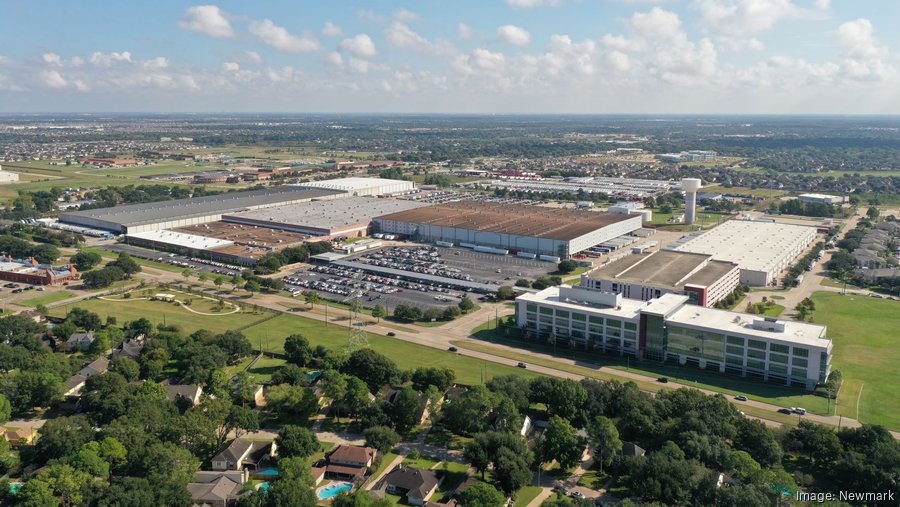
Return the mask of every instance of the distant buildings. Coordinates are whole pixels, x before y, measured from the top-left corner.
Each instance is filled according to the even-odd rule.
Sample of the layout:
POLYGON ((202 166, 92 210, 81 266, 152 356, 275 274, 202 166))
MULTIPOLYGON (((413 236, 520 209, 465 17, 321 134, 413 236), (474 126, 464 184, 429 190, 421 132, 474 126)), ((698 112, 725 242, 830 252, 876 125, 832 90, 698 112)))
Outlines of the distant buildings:
POLYGON ((844 201, 844 197, 831 195, 812 193, 807 194, 802 194, 797 197, 802 202, 807 203, 830 204, 842 204, 844 201))
POLYGON ((675 163, 688 161, 693 162, 697 162, 716 161, 718 155, 716 151, 694 150, 677 153, 666 153, 656 155, 656 158, 664 162, 675 163))
POLYGON ((73 265, 55 266, 40 263, 33 258, 25 259, 14 259, 4 256, 0 256, 0 280, 37 285, 55 285, 64 283, 78 278, 78 272, 73 265))
POLYGON ((830 372, 832 343, 826 336, 825 326, 766 318, 745 314, 690 305, 688 296, 667 294, 646 302, 626 299, 619 295, 563 285, 546 289, 535 294, 525 294, 516 298, 516 319, 518 327, 533 338, 554 340, 561 344, 592 350, 601 350, 635 357, 640 360, 667 361, 703 369, 782 381, 788 385, 799 385, 809 390, 826 381, 830 372))

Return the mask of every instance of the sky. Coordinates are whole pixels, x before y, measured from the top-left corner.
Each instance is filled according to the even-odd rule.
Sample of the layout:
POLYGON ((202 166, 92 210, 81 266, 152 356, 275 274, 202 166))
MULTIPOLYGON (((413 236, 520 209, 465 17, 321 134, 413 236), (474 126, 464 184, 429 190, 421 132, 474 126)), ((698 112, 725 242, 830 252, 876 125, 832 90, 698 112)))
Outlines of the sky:
POLYGON ((173 0, 141 1, 85 0, 1 0, 0 7, 0 112, 308 112, 481 113, 900 114, 900 0, 438 0, 220 1, 208 4, 173 0))

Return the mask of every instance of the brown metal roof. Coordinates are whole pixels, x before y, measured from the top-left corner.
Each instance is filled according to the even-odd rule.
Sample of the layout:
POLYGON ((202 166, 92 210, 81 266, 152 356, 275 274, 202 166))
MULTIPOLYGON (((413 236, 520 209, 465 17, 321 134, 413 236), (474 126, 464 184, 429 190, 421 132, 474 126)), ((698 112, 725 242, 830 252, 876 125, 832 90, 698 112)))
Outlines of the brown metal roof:
POLYGON ((576 210, 511 204, 470 201, 461 201, 431 206, 384 215, 377 219, 442 226, 561 240, 571 240, 600 228, 629 219, 635 216, 576 210))

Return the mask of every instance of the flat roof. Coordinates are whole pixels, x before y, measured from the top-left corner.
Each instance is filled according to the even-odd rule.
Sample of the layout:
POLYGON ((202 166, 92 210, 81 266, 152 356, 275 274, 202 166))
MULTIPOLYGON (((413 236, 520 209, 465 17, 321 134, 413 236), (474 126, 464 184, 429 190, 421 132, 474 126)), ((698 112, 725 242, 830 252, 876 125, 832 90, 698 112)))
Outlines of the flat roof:
POLYGON ((457 201, 382 216, 378 219, 441 226, 568 241, 613 224, 634 218, 636 216, 568 209, 474 201, 457 201))
POLYGON ((769 222, 741 220, 729 220, 720 225, 668 248, 675 251, 700 253, 712 255, 715 259, 737 263, 743 269, 769 272, 777 266, 787 251, 791 251, 806 243, 804 236, 811 230, 815 232, 815 227, 769 222))
POLYGON ((780 340, 788 342, 827 348, 832 341, 824 337, 827 329, 825 326, 789 320, 778 319, 777 322, 784 325, 784 332, 753 328, 753 322, 764 317, 725 310, 703 307, 695 305, 683 307, 666 318, 667 323, 671 323, 716 329, 723 333, 733 333, 774 340, 780 340))
POLYGON ((283 186, 250 191, 230 192, 216 195, 113 207, 63 213, 58 218, 63 222, 84 218, 107 221, 128 227, 184 218, 188 218, 240 211, 253 206, 277 204, 294 200, 325 197, 343 193, 338 190, 292 186, 283 186))
POLYGON ((419 208, 428 205, 416 201, 371 197, 348 197, 337 200, 313 201, 235 213, 223 216, 223 220, 228 219, 246 219, 260 222, 311 227, 319 229, 339 229, 343 227, 369 223, 376 216, 419 208))
POLYGON ((134 238, 188 248, 201 249, 209 249, 222 247, 232 245, 232 241, 168 230, 159 230, 131 234, 127 234, 125 238, 134 238))
POLYGON ((663 286, 674 288, 682 287, 686 284, 707 286, 737 267, 735 263, 712 260, 709 254, 661 250, 655 252, 629 255, 605 265, 590 273, 590 277, 596 279, 612 279, 628 283, 639 283, 644 285, 663 286))
POLYGON ((537 293, 527 293, 520 295, 515 299, 544 303, 551 303, 562 308, 613 317, 625 320, 636 320, 639 315, 641 308, 648 304, 643 301, 625 298, 620 298, 617 306, 593 305, 580 301, 573 301, 569 299, 560 297, 560 287, 569 288, 568 286, 555 286, 543 290, 537 293))
POLYGON ((413 182, 406 180, 401 180, 381 178, 351 177, 341 178, 299 183, 298 186, 321 188, 347 190, 349 191, 401 184, 410 186, 414 186, 413 182))

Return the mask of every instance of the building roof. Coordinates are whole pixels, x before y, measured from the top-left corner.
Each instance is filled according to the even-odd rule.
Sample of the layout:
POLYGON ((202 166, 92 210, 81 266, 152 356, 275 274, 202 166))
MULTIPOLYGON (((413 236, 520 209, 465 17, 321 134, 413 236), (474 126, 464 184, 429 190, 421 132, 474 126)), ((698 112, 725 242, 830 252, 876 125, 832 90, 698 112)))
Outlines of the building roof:
POLYGON ((384 480, 385 484, 408 491, 408 497, 425 499, 439 482, 436 473, 430 470, 425 470, 407 467, 401 465, 386 475, 384 480))
POLYGON ((730 220, 703 233, 689 236, 666 248, 675 251, 711 254, 715 259, 737 263, 741 269, 770 272, 778 266, 785 253, 806 242, 805 237, 811 229, 815 233, 815 227, 770 222, 743 220, 730 220))
POLYGON ((368 468, 364 466, 349 466, 345 465, 327 464, 326 467, 326 471, 327 473, 343 475, 356 476, 364 476, 368 468))
POLYGON ((168 230, 158 230, 136 233, 127 235, 127 238, 133 238, 141 240, 150 241, 181 247, 202 250, 222 247, 232 245, 232 241, 168 230))
POLYGON ((93 361, 83 368, 76 373, 88 376, 105 373, 108 369, 109 365, 109 360, 103 357, 101 357, 93 361))
POLYGON ((236 213, 223 216, 223 221, 247 220, 320 229, 338 229, 361 225, 368 225, 374 217, 423 207, 427 205, 416 201, 371 197, 348 197, 338 200, 314 201, 236 213))
POLYGON ((343 462, 352 462, 365 463, 374 457, 376 451, 372 448, 366 447, 361 447, 345 445, 339 445, 332 453, 328 459, 343 462))
POLYGON ((568 241, 613 224, 634 218, 632 216, 588 211, 499 203, 472 201, 467 200, 436 205, 380 216, 379 219, 492 232, 568 241))
POLYGON ((90 342, 93 342, 95 338, 93 331, 89 331, 87 332, 77 332, 72 334, 67 341, 67 344, 73 345, 82 341, 82 340, 86 340, 90 342))
POLYGON ((202 387, 198 385, 166 385, 167 397, 170 400, 174 400, 180 396, 194 401, 202 392, 202 387))
POLYGON ((298 186, 330 189, 350 191, 389 186, 400 184, 414 186, 411 181, 380 178, 350 177, 345 178, 340 178, 300 183, 299 182, 298 186))
POLYGON ((234 440, 223 450, 214 457, 211 461, 226 461, 235 463, 239 466, 241 460, 267 449, 272 445, 272 441, 260 441, 244 439, 239 439, 234 440))
POLYGON ((626 283, 636 283, 651 286, 662 286, 679 290, 685 285, 708 286, 737 267, 735 263, 711 260, 712 255, 662 250, 649 253, 629 255, 605 265, 592 272, 589 276, 595 279, 617 280, 626 283))
POLYGON ((87 218, 112 222, 126 227, 160 222, 177 219, 205 216, 240 211, 251 207, 263 205, 273 205, 294 200, 309 199, 331 196, 342 192, 336 190, 291 186, 282 186, 257 190, 225 193, 216 195, 157 202, 136 204, 116 207, 63 213, 59 216, 60 222, 67 222, 81 218, 87 218))
POLYGON ((236 497, 240 492, 242 488, 242 484, 236 482, 224 476, 212 482, 206 483, 190 483, 186 486, 194 501, 199 502, 213 501, 223 503, 228 499, 236 497))

